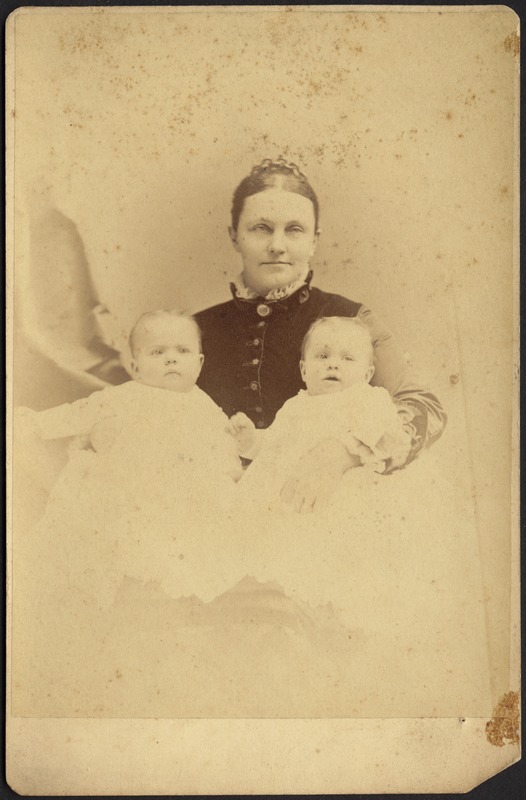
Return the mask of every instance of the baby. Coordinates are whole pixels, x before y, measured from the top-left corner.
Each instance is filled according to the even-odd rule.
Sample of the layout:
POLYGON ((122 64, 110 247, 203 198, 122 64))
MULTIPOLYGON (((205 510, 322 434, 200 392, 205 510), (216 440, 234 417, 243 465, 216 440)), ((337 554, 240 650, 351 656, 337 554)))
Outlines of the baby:
POLYGON ((401 464, 410 447, 410 440, 389 393, 383 387, 372 387, 369 383, 374 373, 373 346, 368 328, 356 318, 328 317, 315 321, 305 336, 302 346, 300 371, 307 388, 285 403, 271 427, 265 431, 257 431, 246 415, 239 413, 230 418, 230 429, 236 438, 241 456, 254 459, 242 480, 245 489, 251 487, 258 496, 276 499, 286 481, 290 478, 299 459, 325 439, 336 438, 344 443, 350 453, 378 472, 384 472, 391 460, 401 464))
MULTIPOLYGON (((129 336, 133 379, 125 384, 105 388, 81 400, 40 412, 17 408, 14 421, 19 433, 29 430, 45 439, 83 436, 88 447, 70 449, 69 460, 51 491, 44 516, 31 534, 34 562, 46 563, 55 583, 75 586, 109 602, 125 574, 145 580, 168 581, 180 565, 187 564, 195 537, 209 538, 224 510, 227 514, 235 484, 242 472, 235 440, 226 430, 228 419, 218 406, 195 384, 203 362, 199 329, 194 319, 172 311, 156 311, 142 315, 129 336)), ((23 442, 18 438, 19 453, 24 452, 23 442)))
MULTIPOLYGON (((78 401, 39 412, 19 407, 14 414, 18 425, 28 426, 43 439, 61 438, 81 435, 88 438, 92 451, 114 463, 113 476, 119 468, 127 480, 136 483, 132 476, 139 474, 145 483, 150 478, 157 482, 162 474, 172 483, 175 479, 171 472, 183 462, 202 468, 211 467, 237 481, 241 473, 238 458, 229 436, 225 433, 226 416, 196 384, 204 358, 201 349, 200 331, 193 318, 171 311, 156 311, 143 314, 133 327, 129 337, 133 380, 118 386, 110 386, 78 401)), ((98 458, 98 467, 102 467, 103 459, 98 458)))

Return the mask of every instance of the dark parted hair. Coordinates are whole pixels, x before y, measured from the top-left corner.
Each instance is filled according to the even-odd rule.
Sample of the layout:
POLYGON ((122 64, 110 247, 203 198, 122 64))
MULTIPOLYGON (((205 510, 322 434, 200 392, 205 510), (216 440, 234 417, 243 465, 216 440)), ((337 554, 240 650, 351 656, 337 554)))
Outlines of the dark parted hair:
POLYGON ((275 160, 267 158, 252 168, 250 174, 243 179, 234 192, 231 213, 233 231, 237 230, 240 216, 243 209, 245 198, 257 194, 275 186, 278 177, 284 177, 282 186, 284 190, 300 194, 313 202, 315 218, 315 226, 317 230, 319 215, 319 205, 317 197, 307 178, 301 171, 297 165, 284 159, 281 155, 275 160))

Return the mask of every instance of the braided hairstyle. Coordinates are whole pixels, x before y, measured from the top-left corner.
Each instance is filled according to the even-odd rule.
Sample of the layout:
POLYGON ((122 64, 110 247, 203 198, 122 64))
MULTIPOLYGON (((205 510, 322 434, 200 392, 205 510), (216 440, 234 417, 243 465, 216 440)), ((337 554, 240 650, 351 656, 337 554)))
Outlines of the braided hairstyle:
POLYGON ((267 158, 252 168, 250 174, 243 179, 234 192, 231 213, 233 231, 237 230, 240 216, 243 209, 245 198, 264 191, 277 185, 282 189, 302 195, 313 202, 315 218, 315 227, 318 228, 319 208, 318 199, 307 178, 297 165, 280 156, 275 160, 267 158))

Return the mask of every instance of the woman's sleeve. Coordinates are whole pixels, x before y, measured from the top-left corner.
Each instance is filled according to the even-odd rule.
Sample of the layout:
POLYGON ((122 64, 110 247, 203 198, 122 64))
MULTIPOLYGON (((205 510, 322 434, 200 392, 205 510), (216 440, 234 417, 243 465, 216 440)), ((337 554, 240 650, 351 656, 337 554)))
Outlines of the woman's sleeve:
POLYGON ((423 385, 405 359, 391 334, 378 320, 375 314, 363 305, 357 315, 370 329, 375 351, 375 372, 371 384, 387 389, 397 406, 397 410, 405 429, 411 437, 411 447, 408 457, 403 466, 411 462, 423 448, 431 445, 441 436, 447 421, 447 417, 437 397, 423 385))

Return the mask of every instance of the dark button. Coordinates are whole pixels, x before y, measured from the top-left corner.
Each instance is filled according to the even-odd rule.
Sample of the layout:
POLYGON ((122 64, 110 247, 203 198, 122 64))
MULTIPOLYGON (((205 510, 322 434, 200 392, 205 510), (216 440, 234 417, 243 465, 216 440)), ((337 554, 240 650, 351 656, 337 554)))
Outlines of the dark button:
POLYGON ((256 381, 252 381, 250 384, 250 389, 254 391, 257 391, 259 388, 259 383, 256 381))
POLYGON ((268 305, 264 304, 259 304, 256 309, 259 316, 264 317, 268 317, 271 313, 271 309, 268 305))
POLYGON ((256 325, 256 327, 261 328, 265 327, 267 323, 264 321, 258 321, 256 325))
POLYGON ((255 412, 259 414, 262 413, 263 410, 262 407, 257 406, 254 410, 255 410, 255 412))
POLYGON ((264 428, 265 426, 264 421, 262 420, 258 420, 256 423, 257 428, 264 428))

